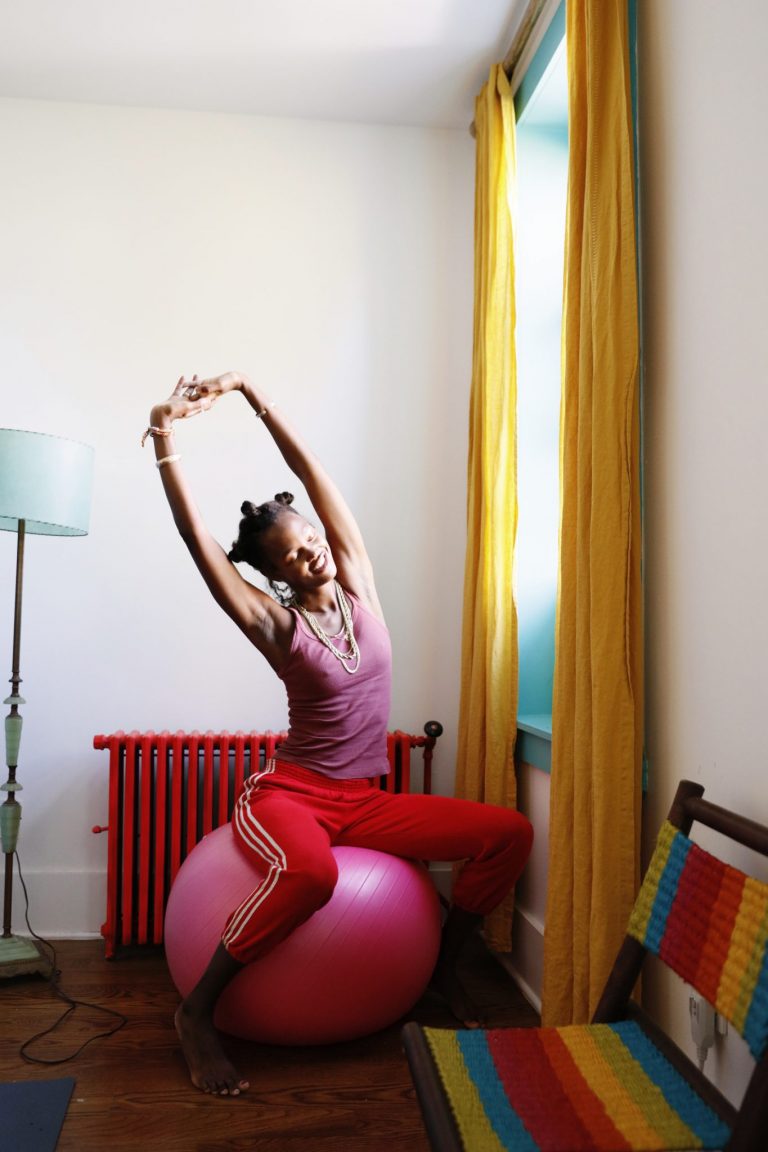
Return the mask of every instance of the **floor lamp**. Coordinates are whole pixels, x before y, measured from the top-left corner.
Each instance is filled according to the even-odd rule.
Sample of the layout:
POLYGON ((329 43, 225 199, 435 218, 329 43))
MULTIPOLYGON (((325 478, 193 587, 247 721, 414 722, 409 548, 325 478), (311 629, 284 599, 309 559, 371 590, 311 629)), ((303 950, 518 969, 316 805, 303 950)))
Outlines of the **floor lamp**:
POLYGON ((88 530, 94 449, 84 444, 44 434, 14 429, 0 429, 0 529, 17 532, 17 552, 13 638, 11 693, 3 702, 11 707, 5 719, 5 742, 8 779, 0 788, 6 797, 0 808, 0 839, 5 862, 2 935, 0 939, 0 978, 37 973, 48 975, 52 966, 35 940, 13 935, 11 928, 14 860, 22 811, 16 794, 22 789, 16 778, 22 727, 19 705, 26 703, 19 693, 20 679, 19 668, 24 548, 26 534, 73 536, 85 535, 88 530))

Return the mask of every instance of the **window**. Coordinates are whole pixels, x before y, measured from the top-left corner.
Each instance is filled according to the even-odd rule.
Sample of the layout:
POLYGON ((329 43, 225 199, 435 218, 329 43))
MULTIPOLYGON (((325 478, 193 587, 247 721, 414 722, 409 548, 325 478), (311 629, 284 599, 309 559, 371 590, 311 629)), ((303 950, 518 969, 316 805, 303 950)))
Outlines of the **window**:
POLYGON ((515 242, 518 385, 518 528, 515 581, 519 636, 519 727, 534 734, 551 736, 552 685, 554 665, 555 615, 558 569, 559 495, 559 442, 563 268, 568 158, 567 94, 564 5, 560 5, 523 79, 515 97, 517 125, 517 201, 515 242))

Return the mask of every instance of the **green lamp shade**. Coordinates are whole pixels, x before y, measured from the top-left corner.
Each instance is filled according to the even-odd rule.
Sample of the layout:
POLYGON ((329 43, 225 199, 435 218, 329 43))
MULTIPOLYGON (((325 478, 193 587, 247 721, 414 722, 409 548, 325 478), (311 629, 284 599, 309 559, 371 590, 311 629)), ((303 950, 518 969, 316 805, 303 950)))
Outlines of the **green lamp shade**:
POLYGON ((15 429, 0 429, 0 529, 16 531, 20 520, 24 520, 26 533, 76 536, 88 534, 94 452, 88 445, 50 435, 15 429))

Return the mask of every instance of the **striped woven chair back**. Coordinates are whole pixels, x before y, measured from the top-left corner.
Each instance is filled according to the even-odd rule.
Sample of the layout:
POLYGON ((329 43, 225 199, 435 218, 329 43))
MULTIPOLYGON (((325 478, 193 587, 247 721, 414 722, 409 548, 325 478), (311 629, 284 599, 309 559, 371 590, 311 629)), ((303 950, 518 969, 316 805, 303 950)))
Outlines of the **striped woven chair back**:
POLYGON ((699 992, 743 1036, 756 1060, 761 1058, 768 1044, 768 885, 750 877, 710 855, 667 821, 663 826, 630 920, 628 933, 659 958, 699 992))

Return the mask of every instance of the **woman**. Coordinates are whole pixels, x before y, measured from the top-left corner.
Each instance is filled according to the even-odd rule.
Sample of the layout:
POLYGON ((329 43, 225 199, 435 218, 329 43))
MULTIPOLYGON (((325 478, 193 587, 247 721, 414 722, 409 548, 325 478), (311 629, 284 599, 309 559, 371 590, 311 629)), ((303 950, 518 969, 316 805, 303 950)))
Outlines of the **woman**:
POLYGON ((169 399, 153 408, 145 438, 152 436, 162 481, 177 527, 214 598, 262 654, 287 687, 290 728, 277 759, 249 778, 233 815, 233 829, 242 849, 253 857, 266 877, 229 918, 222 939, 201 979, 176 1012, 176 1026, 194 1085, 206 1092, 234 1096, 249 1087, 226 1058, 212 1020, 218 995, 243 965, 268 951, 330 898, 337 876, 331 845, 355 845, 420 859, 467 861, 455 883, 434 982, 459 1018, 470 1024, 475 1016, 458 980, 455 966, 464 943, 481 918, 497 905, 514 884, 529 855, 533 830, 518 812, 446 797, 388 794, 374 780, 387 771, 386 732, 389 719, 391 658, 388 636, 370 562, 358 525, 336 486, 264 390, 237 372, 210 379, 180 380, 169 399), (229 391, 243 395, 306 490, 320 524, 318 528, 292 509, 289 493, 259 506, 244 503, 238 538, 228 556, 205 527, 185 481, 173 437, 173 422, 202 412, 229 391), (247 561, 271 581, 274 597, 244 580, 234 564, 247 561))

